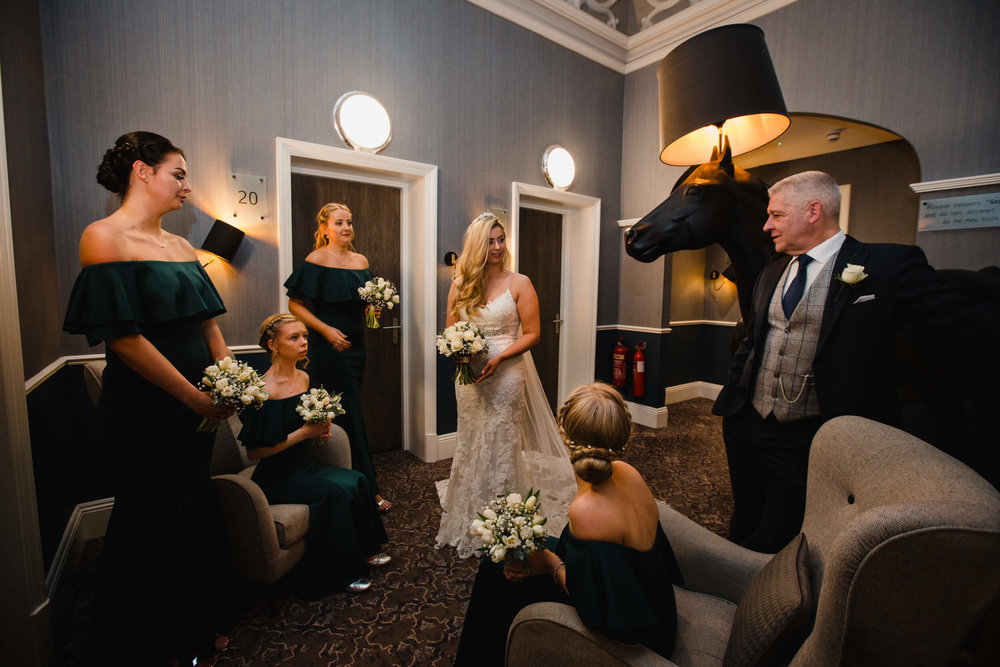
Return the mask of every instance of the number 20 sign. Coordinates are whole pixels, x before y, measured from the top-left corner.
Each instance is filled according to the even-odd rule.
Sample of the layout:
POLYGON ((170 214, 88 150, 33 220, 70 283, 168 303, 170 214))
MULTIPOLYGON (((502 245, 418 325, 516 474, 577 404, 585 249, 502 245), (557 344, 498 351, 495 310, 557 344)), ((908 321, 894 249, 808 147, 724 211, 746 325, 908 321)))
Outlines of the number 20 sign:
POLYGON ((229 172, 230 199, 233 209, 233 217, 239 220, 265 219, 266 210, 266 183, 263 177, 245 174, 229 172))

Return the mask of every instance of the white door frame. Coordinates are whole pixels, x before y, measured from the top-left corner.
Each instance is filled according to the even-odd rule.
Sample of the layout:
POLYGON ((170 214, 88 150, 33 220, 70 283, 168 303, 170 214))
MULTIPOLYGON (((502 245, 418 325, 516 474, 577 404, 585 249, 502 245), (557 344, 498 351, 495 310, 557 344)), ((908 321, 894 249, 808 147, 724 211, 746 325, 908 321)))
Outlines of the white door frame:
POLYGON ((437 271, 436 273, 438 166, 278 137, 276 141, 276 177, 278 228, 279 280, 278 301, 281 312, 287 311, 287 299, 282 282, 293 271, 291 242, 292 232, 291 173, 306 173, 400 188, 401 192, 401 255, 400 314, 402 321, 402 364, 403 448, 424 460, 435 460, 437 447, 436 420, 436 366, 435 359, 437 271))
POLYGON ((576 386, 594 382, 595 368, 600 229, 600 199, 592 197, 514 181, 512 188, 509 229, 511 254, 515 271, 518 266, 519 211, 521 207, 559 213, 563 215, 560 308, 562 322, 559 351, 559 369, 557 405, 561 405, 576 386))

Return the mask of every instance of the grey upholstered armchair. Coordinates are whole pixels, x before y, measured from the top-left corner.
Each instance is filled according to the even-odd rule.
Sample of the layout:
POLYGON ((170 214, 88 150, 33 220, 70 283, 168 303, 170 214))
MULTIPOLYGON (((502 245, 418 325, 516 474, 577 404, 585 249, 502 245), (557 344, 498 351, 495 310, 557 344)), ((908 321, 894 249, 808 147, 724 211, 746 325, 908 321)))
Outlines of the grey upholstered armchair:
POLYGON ((643 665, 928 665, 995 664, 997 646, 983 626, 996 622, 1000 587, 1000 493, 969 468, 926 443, 896 429, 858 417, 840 417, 825 424, 814 438, 809 464, 805 517, 801 535, 775 557, 745 550, 704 529, 662 504, 660 519, 679 560, 686 588, 675 587, 679 620, 676 648, 668 661, 642 647, 625 647, 587 630, 572 607, 553 603, 530 605, 515 618, 508 635, 506 664, 643 665))
MULTIPOLYGON (((238 417, 234 416, 219 428, 213 453, 212 467, 213 481, 222 511, 228 540, 236 574, 248 580, 268 585, 274 583, 292 569, 304 556, 309 523, 309 507, 304 504, 269 504, 262 490, 251 478, 255 466, 246 459, 245 453, 234 436, 241 428, 238 417)), ((351 468, 351 457, 348 437, 343 429, 336 425, 331 425, 331 436, 323 446, 311 446, 309 452, 319 462, 336 467, 351 468)))
MULTIPOLYGON (((262 490, 251 478, 254 469, 235 437, 242 426, 235 415, 217 429, 211 464, 214 485, 220 505, 236 574, 250 581, 270 585, 290 571, 303 558, 309 526, 309 506, 301 504, 269 504, 262 490)), ((309 452, 321 462, 336 467, 351 468, 351 456, 347 434, 338 426, 332 425, 330 438, 323 446, 311 447, 309 452)), ((99 397, 105 360, 94 360, 84 365, 84 378, 88 393, 95 405, 99 397)))

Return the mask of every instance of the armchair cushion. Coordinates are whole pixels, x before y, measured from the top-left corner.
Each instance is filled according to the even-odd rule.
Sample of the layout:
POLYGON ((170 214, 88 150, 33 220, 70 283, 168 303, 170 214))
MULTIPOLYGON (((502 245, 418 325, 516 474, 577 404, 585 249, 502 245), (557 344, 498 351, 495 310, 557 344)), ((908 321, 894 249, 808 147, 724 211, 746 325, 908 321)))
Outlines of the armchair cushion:
POLYGON ((308 532, 309 524, 309 506, 301 504, 278 504, 269 506, 274 523, 280 545, 283 549, 304 538, 308 532))
POLYGON ((770 560, 754 578, 737 606, 723 662, 724 667, 752 667, 775 664, 787 660, 800 646, 809 623, 812 607, 808 547, 804 533, 800 534, 770 560))

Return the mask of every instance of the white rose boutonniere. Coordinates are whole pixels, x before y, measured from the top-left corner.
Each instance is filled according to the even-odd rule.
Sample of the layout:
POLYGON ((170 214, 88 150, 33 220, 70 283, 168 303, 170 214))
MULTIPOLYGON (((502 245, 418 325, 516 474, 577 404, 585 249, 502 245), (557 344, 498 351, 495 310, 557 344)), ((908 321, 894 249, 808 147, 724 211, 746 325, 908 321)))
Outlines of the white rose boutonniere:
POLYGON ((855 285, 869 276, 864 271, 864 266, 848 263, 837 279, 841 282, 848 285, 855 285))
POLYGON ((869 276, 864 270, 865 266, 849 263, 845 267, 839 275, 834 278, 842 284, 835 298, 839 298, 841 292, 842 292, 845 285, 853 288, 869 276))

